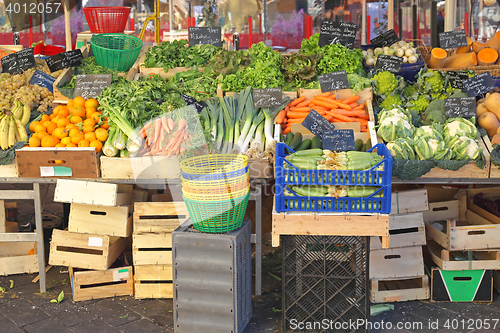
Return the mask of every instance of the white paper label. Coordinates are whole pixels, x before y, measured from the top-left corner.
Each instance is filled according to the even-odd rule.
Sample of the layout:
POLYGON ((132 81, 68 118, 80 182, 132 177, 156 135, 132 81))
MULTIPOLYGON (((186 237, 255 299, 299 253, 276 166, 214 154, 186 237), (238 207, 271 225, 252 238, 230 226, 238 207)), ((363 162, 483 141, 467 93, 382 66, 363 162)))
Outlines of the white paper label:
POLYGON ((88 246, 101 247, 103 246, 103 239, 98 237, 89 237, 88 242, 88 246))
POLYGON ((55 176, 54 167, 40 167, 40 176, 43 177, 53 177, 55 176))

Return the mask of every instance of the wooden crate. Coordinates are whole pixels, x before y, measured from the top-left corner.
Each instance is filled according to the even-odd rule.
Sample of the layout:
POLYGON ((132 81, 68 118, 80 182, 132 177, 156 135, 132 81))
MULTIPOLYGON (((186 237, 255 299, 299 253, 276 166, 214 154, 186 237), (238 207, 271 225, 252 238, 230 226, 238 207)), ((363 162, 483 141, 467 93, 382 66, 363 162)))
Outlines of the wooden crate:
POLYGON ((76 302, 95 299, 99 299, 111 297, 134 295, 133 270, 131 266, 126 267, 113 268, 103 271, 74 271, 72 267, 69 267, 70 276, 72 287, 73 301, 76 302))
POLYGON ((484 197, 488 198, 495 201, 500 199, 500 187, 491 187, 487 188, 467 189, 466 192, 466 200, 467 208, 490 222, 495 225, 500 224, 500 217, 497 216, 489 212, 478 206, 473 203, 473 198, 478 194, 483 192, 484 197))
POLYGON ((463 270, 486 269, 494 269, 492 270, 500 269, 500 249, 468 250, 470 251, 451 251, 444 248, 434 241, 432 240, 428 240, 427 247, 434 262, 438 267, 444 270, 463 270), (470 254, 471 261, 468 260, 470 254))
POLYGON ((107 270, 113 263, 119 255, 123 252, 130 240, 129 238, 117 237, 102 235, 83 234, 54 229, 50 246, 49 265, 68 266, 79 268, 97 270, 107 270))
MULTIPOLYGON (((54 99, 53 104, 61 104, 65 105, 70 99, 62 94, 57 87, 68 82, 72 80, 73 74, 73 68, 65 68, 53 84, 53 89, 54 99)), ((89 53, 86 44, 80 47, 81 53, 82 51, 83 58, 87 58, 89 53)))
MULTIPOLYGON (((393 248, 420 246, 425 245, 426 243, 425 231, 423 217, 422 213, 411 213, 409 214, 390 215, 389 220, 390 247, 393 248)), ((370 250, 379 250, 383 248, 379 237, 371 237, 370 244, 370 250)))
POLYGON ((391 205, 391 214, 405 214, 410 213, 427 211, 429 208, 427 189, 417 189, 415 190, 411 190, 396 192, 392 192, 391 205))
POLYGON ((71 232, 122 237, 129 237, 132 232, 133 219, 131 212, 131 205, 114 207, 112 206, 103 206, 80 204, 72 203, 70 209, 68 230, 71 232))
POLYGON ((189 214, 186 206, 184 202, 179 201, 177 202, 149 202, 135 203, 134 210, 134 222, 133 233, 171 232, 181 225, 185 220, 189 218, 189 214))
POLYGON ((494 287, 499 293, 500 291, 500 271, 496 270, 494 271, 493 272, 493 279, 494 287))
MULTIPOLYGON (((321 89, 308 89, 300 88, 298 92, 299 97, 305 96, 307 100, 308 99, 312 98, 322 93, 321 89)), ((368 100, 373 100, 373 94, 370 86, 362 91, 357 92, 356 95, 359 95, 361 97, 358 103, 364 103, 368 100)), ((337 99, 345 99, 354 95, 352 89, 343 89, 335 91, 331 91, 332 94, 336 94, 337 99)))
POLYGON ((16 160, 19 177, 26 178, 98 178, 100 174, 99 164, 95 148, 35 148, 28 147, 16 150, 16 160))
POLYGON ((411 277, 399 279, 370 279, 370 301, 373 303, 401 302, 415 300, 422 300, 430 298, 430 294, 429 279, 427 275, 424 275, 416 277, 411 277))
POLYGON ((8 221, 8 217, 7 210, 12 207, 17 209, 17 203, 15 202, 11 202, 7 203, 6 204, 4 200, 0 200, 0 233, 4 233, 17 232, 19 231, 17 222, 8 221))
POLYGON ((135 286, 135 299, 152 298, 173 298, 173 286, 172 279, 173 281, 172 265, 147 265, 145 266, 135 266, 134 284, 135 286))
POLYGON ((178 158, 176 157, 154 156, 130 158, 123 158, 100 156, 102 179, 166 179, 177 179, 181 179, 181 172, 178 158))
POLYGON ((36 242, 0 242, 0 275, 7 275, 29 273, 29 274, 39 272, 37 248, 36 242), (31 250, 34 254, 29 254, 31 250))
POLYGON ((54 194, 54 201, 59 202, 83 204, 103 206, 117 206, 130 205, 132 201, 132 197, 133 185, 120 185, 109 183, 104 183, 83 181, 60 179, 58 178, 54 194))
POLYGON ((446 271, 435 268, 431 268, 431 302, 462 302, 489 303, 493 301, 493 271, 489 270, 470 270, 446 271))
POLYGON ((132 247, 133 260, 134 266, 141 265, 172 265, 172 233, 146 233, 144 234, 133 234, 132 247))
MULTIPOLYGON (((489 178, 500 178, 500 169, 499 167, 494 165, 491 163, 490 169, 490 173, 489 178)), ((483 142, 490 156, 493 149, 491 142, 488 136, 485 136, 481 139, 483 139, 483 142)))
POLYGON ((10 164, 8 165, 0 165, 0 177, 5 178, 16 178, 18 177, 17 164, 15 160, 10 164))
POLYGON ((370 251, 370 264, 369 273, 370 279, 395 279, 420 276, 425 275, 424 270, 422 246, 416 246, 414 247, 395 248, 370 251))
POLYGON ((332 213, 318 213, 298 212, 278 213, 273 207, 272 226, 272 247, 278 247, 280 243, 280 235, 328 235, 351 236, 382 236, 382 244, 383 248, 389 248, 389 215, 359 215, 353 214, 343 215, 332 213))

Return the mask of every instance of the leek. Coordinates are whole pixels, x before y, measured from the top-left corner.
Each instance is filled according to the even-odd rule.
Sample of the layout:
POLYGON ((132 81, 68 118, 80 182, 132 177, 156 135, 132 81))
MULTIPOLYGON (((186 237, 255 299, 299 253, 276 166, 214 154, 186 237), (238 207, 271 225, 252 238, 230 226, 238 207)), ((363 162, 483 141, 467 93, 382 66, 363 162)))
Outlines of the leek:
MULTIPOLYGON (((250 95, 247 99, 245 105, 245 111, 244 113, 245 121, 241 130, 241 132, 237 142, 238 148, 239 146, 241 150, 243 150, 244 142, 252 125, 252 120, 254 117, 258 109, 254 108, 254 103, 252 95, 250 95)), ((247 144, 248 146, 248 141, 247 144)))
POLYGON ((218 150, 220 151, 222 148, 222 144, 224 133, 223 113, 224 112, 219 112, 217 124, 217 134, 216 145, 218 150))
POLYGON ((102 150, 104 154, 108 157, 113 157, 117 155, 118 154, 118 150, 113 146, 114 138, 116 134, 117 130, 117 127, 111 127, 110 129, 108 138, 105 143, 102 150))
POLYGON ((248 149, 249 144, 254 135, 259 124, 264 121, 264 116, 265 118, 264 112, 259 112, 253 117, 252 124, 241 147, 241 151, 242 153, 246 153, 248 149))
POLYGON ((234 118, 235 114, 234 109, 234 99, 225 97, 226 98, 219 97, 222 111, 223 115, 225 131, 224 136, 224 144, 222 149, 222 153, 226 153, 232 150, 233 146, 233 142, 232 141, 234 137, 234 118))
POLYGON ((247 87, 244 91, 238 94, 237 105, 235 117, 235 121, 234 144, 234 149, 240 150, 240 140, 242 127, 241 126, 242 118, 243 114, 246 114, 247 105, 247 101, 249 98, 251 91, 251 87, 247 87))
POLYGON ((122 150, 120 152, 120 157, 128 157, 129 153, 130 152, 126 149, 122 150))
POLYGON ((265 118, 265 124, 264 129, 266 140, 270 145, 274 140, 273 133, 274 120, 280 111, 284 109, 284 107, 288 104, 289 100, 289 97, 285 97, 282 101, 281 105, 278 106, 271 109, 272 108, 266 108, 262 110, 264 110, 265 118))
POLYGON ((141 139, 138 134, 138 132, 133 128, 128 120, 122 115, 117 107, 111 107, 111 105, 108 109, 110 114, 109 119, 114 123, 127 135, 130 140, 134 141, 135 144, 139 146, 141 145, 141 139))
POLYGON ((116 129, 116 133, 113 142, 113 146, 120 151, 126 148, 127 138, 127 137, 123 131, 119 127, 116 129))

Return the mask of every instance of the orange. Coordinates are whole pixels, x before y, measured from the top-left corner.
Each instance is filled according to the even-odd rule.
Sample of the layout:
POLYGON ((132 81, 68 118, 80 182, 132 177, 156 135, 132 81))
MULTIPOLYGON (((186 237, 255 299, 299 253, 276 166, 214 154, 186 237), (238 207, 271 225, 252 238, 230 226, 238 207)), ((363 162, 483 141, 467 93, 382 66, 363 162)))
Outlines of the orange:
POLYGON ((98 140, 93 140, 91 141, 89 146, 91 147, 95 147, 97 153, 101 151, 102 149, 102 142, 98 140))
POLYGON ((33 135, 29 140, 29 146, 32 147, 40 147, 41 142, 39 138, 35 135, 33 135))
POLYGON ((97 110, 97 109, 93 107, 88 107, 85 109, 86 113, 86 118, 90 118, 93 113, 98 111, 97 110))
POLYGON ((69 100, 66 106, 70 111, 75 105, 75 104, 74 100, 69 100))
POLYGON ((59 143, 54 146, 56 147, 66 147, 66 145, 62 143, 59 143))
POLYGON ((34 248, 32 248, 28 253, 28 255, 34 255, 35 253, 34 248))
POLYGON ((69 137, 72 137, 77 134, 81 133, 81 131, 77 128, 73 128, 69 130, 69 137))
POLYGON ((103 141, 103 142, 107 140, 108 136, 108 134, 107 130, 102 128, 99 128, 95 131, 96 137, 99 141, 103 141))
POLYGON ((96 131, 95 130, 95 127, 93 126, 89 126, 85 125, 84 127, 83 125, 83 133, 87 133, 96 131))
POLYGON ((63 106, 59 111, 58 115, 61 117, 68 117, 70 113, 69 109, 68 108, 63 106))
POLYGON ((98 101, 96 99, 92 98, 91 98, 87 100, 84 105, 86 107, 84 108, 94 107, 92 108, 97 108, 99 105, 98 101))
POLYGON ((61 143, 67 145, 69 143, 71 143, 71 138, 68 136, 65 137, 61 139, 61 143))
POLYGON ((45 131, 46 133, 46 128, 43 124, 39 123, 35 126, 34 131, 34 132, 38 133, 39 132, 43 132, 45 131))
POLYGON ((35 132, 35 129, 38 124, 40 124, 40 122, 36 121, 32 121, 29 125, 29 129, 31 132, 35 132))
POLYGON ((76 106, 72 108, 71 111, 72 116, 78 116, 82 117, 82 118, 86 116, 86 112, 84 107, 82 106, 76 106))
MULTIPOLYGON (((57 124, 53 123, 54 122, 49 122, 47 126, 46 125, 47 131, 47 133, 51 135, 56 128, 57 128, 57 124)), ((44 124, 45 126, 45 123, 44 124)))
POLYGON ((42 123, 46 121, 50 120, 50 116, 46 115, 48 114, 43 114, 40 121, 42 123))
POLYGON ((86 101, 83 97, 79 96, 73 99, 75 106, 80 106, 84 107, 84 106, 86 102, 86 101))
POLYGON ((42 131, 37 133, 36 134, 39 139, 43 139, 42 138, 49 135, 46 131, 42 131))
POLYGON ((47 120, 49 121, 45 121, 41 123, 47 128, 47 126, 50 126, 48 125, 52 123, 52 121, 51 120, 47 120))
POLYGON ((50 114, 49 119, 50 117, 50 120, 54 119, 57 115, 54 114, 50 114))
POLYGON ((97 111, 98 112, 95 112, 91 114, 91 118, 94 119, 95 123, 98 124, 100 120, 100 116, 101 112, 97 111))
POLYGON ((52 135, 59 139, 62 139, 68 136, 68 131, 63 128, 57 127, 52 133, 52 135))
POLYGON ((76 124, 69 123, 65 128, 69 130, 72 129, 78 129, 78 126, 74 125, 76 124))
POLYGON ((64 128, 65 127, 70 123, 68 118, 61 118, 57 120, 57 126, 61 128, 64 128))
POLYGON ((109 124, 108 123, 107 120, 104 121, 98 125, 104 129, 108 129, 109 128, 109 124))
POLYGON ((84 139, 82 140, 78 143, 78 147, 89 147, 89 143, 90 145, 89 141, 88 141, 84 139))
POLYGON ((74 124, 78 124, 78 123, 82 122, 82 118, 79 116, 77 116, 73 115, 70 120, 70 122, 74 124))
POLYGON ((96 124, 94 119, 90 118, 86 119, 85 119, 83 123, 84 126, 88 126, 95 127, 95 123, 96 124))
POLYGON ((91 131, 93 132, 88 132, 84 134, 85 140, 89 141, 90 142, 97 139, 96 138, 95 132, 91 131))
POLYGON ((82 133, 78 133, 76 134, 72 136, 71 135, 71 139, 72 143, 77 144, 79 144, 80 141, 84 140, 84 134, 82 133))
POLYGON ((46 135, 48 136, 43 137, 41 141, 41 146, 44 147, 54 147, 59 143, 59 139, 56 138, 50 135, 46 135))
POLYGON ((77 145, 71 142, 67 144, 66 147, 77 147, 77 145))
POLYGON ((60 110, 63 106, 61 105, 59 105, 55 107, 52 112, 53 114, 58 115, 60 110))

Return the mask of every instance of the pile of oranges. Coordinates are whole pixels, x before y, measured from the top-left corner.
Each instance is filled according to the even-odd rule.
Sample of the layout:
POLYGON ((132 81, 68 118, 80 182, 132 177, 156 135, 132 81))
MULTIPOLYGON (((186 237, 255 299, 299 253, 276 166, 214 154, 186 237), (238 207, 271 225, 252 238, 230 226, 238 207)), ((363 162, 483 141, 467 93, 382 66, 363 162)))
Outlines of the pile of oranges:
POLYGON ((55 107, 51 115, 44 114, 40 121, 33 121, 28 128, 34 133, 29 140, 29 147, 94 147, 97 153, 101 151, 103 144, 108 138, 108 130, 109 126, 106 118, 101 117, 101 112, 97 110, 99 103, 93 98, 86 100, 81 97, 77 97, 68 102, 66 106, 60 105, 55 107))

